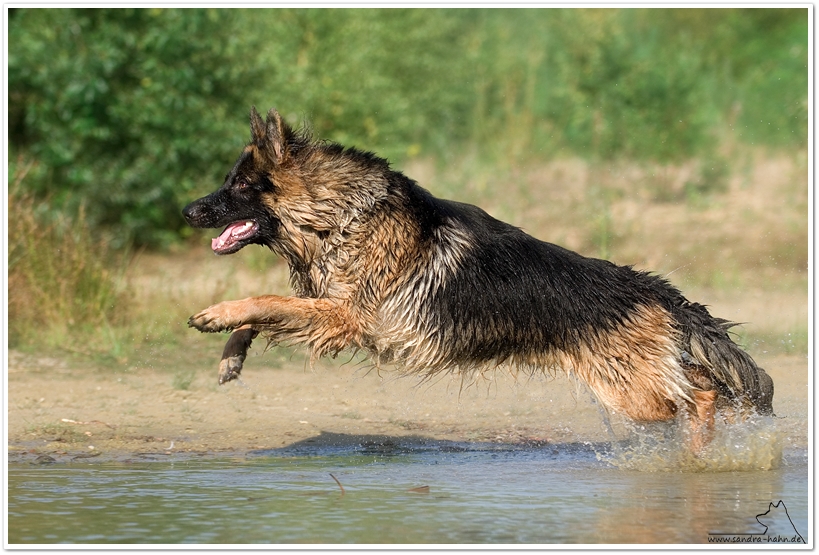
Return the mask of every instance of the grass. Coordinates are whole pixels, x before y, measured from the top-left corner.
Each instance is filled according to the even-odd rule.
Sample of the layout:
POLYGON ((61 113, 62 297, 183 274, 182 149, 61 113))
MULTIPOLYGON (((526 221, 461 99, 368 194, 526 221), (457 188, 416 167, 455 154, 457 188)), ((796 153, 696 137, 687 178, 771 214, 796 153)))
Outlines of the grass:
MULTIPOLYGON (((624 162, 592 164, 578 159, 557 159, 544 164, 498 167, 467 156, 442 167, 430 160, 417 160, 400 169, 438 196, 470 202, 540 238, 586 254, 659 272, 681 288, 691 299, 737 297, 737 306, 748 306, 748 293, 761 290, 757 320, 739 331, 741 341, 751 349, 791 354, 807 353, 807 322, 801 312, 807 304, 807 163, 801 152, 789 157, 745 149, 737 154, 713 156, 722 166, 702 172, 713 160, 699 160, 664 166, 624 162), (765 298, 775 293, 782 302, 766 313, 765 298)), ((282 260, 260 247, 249 247, 230 257, 213 257, 204 239, 182 245, 170 254, 114 251, 84 225, 81 212, 49 221, 42 203, 25 191, 26 165, 18 162, 12 167, 9 200, 9 347, 29 351, 51 349, 91 359, 108 368, 167 367, 173 388, 190 389, 195 376, 189 367, 216 366, 226 335, 197 333, 186 326, 187 317, 205 307, 225 299, 289 291, 287 267, 282 260)), ((265 365, 276 367, 303 361, 302 350, 276 347, 265 355, 265 365)), ((263 341, 250 352, 251 357, 263 352, 263 341)))
POLYGON ((35 342, 42 346, 58 346, 66 350, 87 353, 103 350, 116 357, 123 351, 119 326, 129 313, 129 300, 123 281, 129 254, 114 252, 103 242, 96 239, 85 222, 82 207, 77 213, 48 220, 47 201, 38 201, 22 185, 26 175, 32 166, 18 163, 9 190, 9 223, 8 234, 9 340, 11 345, 35 342))

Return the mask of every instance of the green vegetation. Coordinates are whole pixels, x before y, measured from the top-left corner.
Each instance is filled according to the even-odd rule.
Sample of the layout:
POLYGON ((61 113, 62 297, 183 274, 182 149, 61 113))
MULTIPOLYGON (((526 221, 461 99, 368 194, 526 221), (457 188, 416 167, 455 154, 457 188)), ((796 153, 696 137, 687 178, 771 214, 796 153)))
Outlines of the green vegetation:
MULTIPOLYGON (((427 167, 435 194, 482 204, 500 217, 586 253, 639 263, 648 231, 624 221, 622 204, 630 197, 657 204, 682 203, 694 212, 722 203, 732 178, 754 171, 754 148, 793 156, 793 210, 783 212, 785 226, 772 233, 765 256, 793 244, 786 266, 805 267, 807 198, 801 192, 807 141, 808 9, 43 9, 13 8, 8 19, 9 245, 9 340, 12 347, 43 345, 122 358, 140 342, 171 344, 183 334, 186 315, 238 288, 233 280, 197 295, 173 287, 135 292, 129 274, 133 252, 177 252, 195 232, 184 224, 180 211, 187 202, 216 188, 249 136, 247 116, 251 104, 263 111, 275 105, 292 124, 310 123, 316 136, 376 151, 400 167, 427 167), (582 184, 545 168, 554 161, 579 159, 587 170, 582 184), (626 184, 613 173, 633 171, 644 176, 626 184), (541 168, 553 181, 525 177, 541 168)), ((698 272, 710 275, 719 267, 757 270, 761 254, 745 265, 727 246, 700 253, 694 241, 687 252, 676 244, 674 250, 709 260, 698 272)), ((258 271, 269 268, 271 258, 249 248, 243 260, 258 271)), ((178 374, 173 387, 186 389, 190 377, 178 374)), ((662 228, 647 238, 661 242, 662 228)))
POLYGON ((41 169, 26 182, 39 197, 48 196, 54 209, 85 207, 90 226, 108 232, 115 247, 131 243, 165 247, 189 233, 178 211, 187 201, 217 185, 247 137, 247 113, 251 103, 263 110, 275 105, 295 124, 307 118, 319 137, 377 150, 397 162, 420 155, 448 160, 474 148, 490 164, 546 159, 571 153, 589 159, 681 160, 709 152, 727 127, 744 143, 803 148, 807 140, 807 9, 549 9, 503 10, 283 9, 11 9, 9 20, 9 131, 12 154, 35 160, 41 169))
POLYGON ((12 166, 8 211, 9 222, 8 231, 8 287, 9 342, 13 345, 25 338, 36 338, 40 345, 59 346, 82 353, 99 350, 100 345, 86 344, 91 338, 108 337, 102 350, 116 354, 118 348, 112 334, 113 326, 121 322, 119 316, 128 311, 128 301, 123 294, 122 285, 126 255, 112 251, 109 246, 94 237, 84 220, 84 207, 80 207, 75 216, 49 211, 47 202, 38 202, 23 186, 25 175, 31 170, 31 163, 22 167, 18 163, 12 166))
POLYGON ((259 81, 263 68, 236 63, 252 44, 240 30, 247 13, 229 11, 132 9, 20 9, 9 15, 9 131, 12 150, 36 160, 42 169, 27 181, 28 187, 42 196, 47 194, 55 208, 74 210, 83 203, 91 227, 106 229, 117 247, 130 242, 157 245, 177 240, 183 228, 179 210, 196 186, 217 176, 231 160, 244 133, 233 114, 246 110, 247 92, 242 84, 259 81))

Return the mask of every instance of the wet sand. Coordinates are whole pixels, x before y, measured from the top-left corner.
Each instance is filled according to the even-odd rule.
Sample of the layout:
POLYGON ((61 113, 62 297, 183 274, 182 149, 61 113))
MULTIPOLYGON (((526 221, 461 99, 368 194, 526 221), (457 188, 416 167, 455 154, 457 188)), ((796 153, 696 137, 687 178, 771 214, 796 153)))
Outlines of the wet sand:
MULTIPOLYGON (((312 370, 297 357, 277 368, 270 367, 267 354, 250 352, 241 381, 217 386, 216 367, 203 367, 181 382, 173 372, 146 367, 90 368, 69 360, 40 358, 13 351, 9 353, 8 384, 8 446, 10 462, 69 462, 92 458, 96 461, 160 460, 187 457, 243 455, 251 451, 282 448, 296 443, 322 445, 357 445, 369 443, 451 441, 521 443, 610 441, 600 410, 583 387, 562 376, 511 376, 499 370, 467 385, 460 378, 446 376, 436 382, 420 384, 415 380, 341 361, 322 361, 312 370)), ((774 409, 786 448, 806 448, 808 427, 808 366, 806 356, 757 356, 758 363, 767 369, 775 381, 774 409)))

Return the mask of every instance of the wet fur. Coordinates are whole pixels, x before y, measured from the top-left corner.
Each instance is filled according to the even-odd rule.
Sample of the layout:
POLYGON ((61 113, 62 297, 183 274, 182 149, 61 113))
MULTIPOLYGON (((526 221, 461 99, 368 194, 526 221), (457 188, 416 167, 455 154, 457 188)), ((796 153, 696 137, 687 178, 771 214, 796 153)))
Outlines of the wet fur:
POLYGON ((691 422, 695 450, 706 444, 717 410, 772 413, 773 381, 727 334, 733 323, 711 316, 705 306, 691 302, 662 277, 581 255, 535 238, 471 205, 438 199, 371 153, 314 140, 286 125, 274 109, 264 122, 254 109, 251 114, 251 139, 219 190, 186 206, 183 214, 193 227, 223 227, 235 222, 254 221, 254 236, 228 244, 228 254, 250 243, 263 244, 288 260, 295 297, 271 295, 219 303, 191 317, 189 325, 203 332, 236 330, 226 346, 220 366, 220 384, 238 376, 251 341, 260 333, 274 343, 306 344, 314 358, 352 348, 367 351, 378 364, 394 364, 406 372, 428 376, 451 371, 467 372, 508 363, 529 370, 563 370, 585 383, 605 407, 639 421, 669 420, 682 410, 691 422))

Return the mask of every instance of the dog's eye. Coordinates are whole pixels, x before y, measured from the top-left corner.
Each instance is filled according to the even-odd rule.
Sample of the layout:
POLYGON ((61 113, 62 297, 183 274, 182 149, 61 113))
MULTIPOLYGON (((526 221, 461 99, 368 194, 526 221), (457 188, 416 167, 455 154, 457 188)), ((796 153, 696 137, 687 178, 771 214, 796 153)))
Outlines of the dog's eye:
POLYGON ((234 186, 239 190, 244 190, 248 188, 249 186, 246 181, 242 180, 240 180, 236 182, 234 186))

